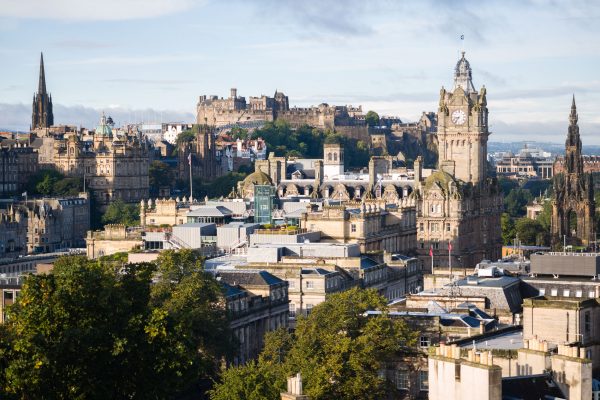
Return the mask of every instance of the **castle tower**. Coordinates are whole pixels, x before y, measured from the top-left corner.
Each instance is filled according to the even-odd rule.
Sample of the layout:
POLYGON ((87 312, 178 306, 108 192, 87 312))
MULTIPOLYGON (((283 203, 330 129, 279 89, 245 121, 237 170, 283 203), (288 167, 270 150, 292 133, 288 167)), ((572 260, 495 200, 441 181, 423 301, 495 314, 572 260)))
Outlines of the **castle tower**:
POLYGON ((323 173, 325 178, 330 179, 335 176, 342 175, 344 172, 344 149, 342 144, 338 143, 324 143, 324 169, 323 173))
POLYGON ((51 95, 47 93, 46 89, 45 74, 43 58, 43 53, 41 53, 38 89, 37 93, 34 94, 32 109, 32 123, 31 128, 32 130, 40 128, 48 128, 54 124, 53 117, 52 100, 51 95))
POLYGON ((439 145, 439 168, 448 171, 452 171, 455 177, 465 182, 479 183, 486 178, 487 166, 488 114, 485 85, 478 93, 475 89, 472 80, 472 70, 463 53, 455 68, 453 89, 449 93, 445 88, 441 88, 438 115, 438 126, 437 133, 439 145))
POLYGON ((587 245, 594 241, 594 225, 595 205, 593 180, 591 174, 584 173, 583 168, 582 145, 578 125, 578 116, 574 97, 573 97, 570 115, 568 132, 565 144, 564 173, 556 175, 554 179, 554 192, 552 220, 553 245, 558 246, 563 243, 563 236, 567 237, 570 244, 580 244, 587 245))

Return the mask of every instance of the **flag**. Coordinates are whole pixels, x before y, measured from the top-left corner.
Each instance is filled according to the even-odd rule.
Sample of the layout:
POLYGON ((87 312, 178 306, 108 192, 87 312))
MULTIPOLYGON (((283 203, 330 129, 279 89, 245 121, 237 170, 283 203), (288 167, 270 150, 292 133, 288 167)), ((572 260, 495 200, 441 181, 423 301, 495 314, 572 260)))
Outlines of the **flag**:
POLYGON ((429 253, 430 257, 433 257, 433 250, 432 246, 430 246, 430 250, 429 253))
POLYGON ((450 241, 448 241, 448 249, 450 253, 452 250, 452 245, 450 241))
POLYGON ((192 158, 191 152, 188 156, 188 164, 191 165, 192 160, 191 156, 192 158))
POLYGON ((22 197, 26 197, 27 196, 27 192, 23 192, 22 195, 22 197))

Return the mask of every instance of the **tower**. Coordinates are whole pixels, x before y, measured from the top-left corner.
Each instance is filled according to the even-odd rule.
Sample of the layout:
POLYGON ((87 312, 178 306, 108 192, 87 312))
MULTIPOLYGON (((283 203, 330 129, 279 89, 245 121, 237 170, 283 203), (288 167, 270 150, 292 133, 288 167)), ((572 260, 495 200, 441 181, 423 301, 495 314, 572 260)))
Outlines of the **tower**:
POLYGON ((343 175, 344 171, 344 149, 342 144, 338 143, 324 143, 324 175, 328 180, 336 176, 343 175))
POLYGON ((565 144, 564 173, 554 176, 554 198, 552 202, 552 224, 553 244, 558 247, 563 241, 564 237, 569 238, 569 243, 588 245, 594 240, 594 225, 595 205, 593 181, 592 175, 584 172, 583 168, 582 145, 578 125, 578 116, 574 97, 573 95, 567 138, 565 144))
POLYGON ((442 87, 439 100, 437 137, 438 135, 439 167, 464 182, 479 183, 485 179, 487 168, 487 143, 489 134, 488 127, 488 114, 485 85, 478 93, 475 89, 472 80, 472 71, 463 51, 461 59, 457 63, 455 68, 453 89, 449 91, 442 87))
POLYGON ((46 92, 45 72, 43 58, 43 53, 41 53, 38 89, 37 93, 34 93, 32 109, 32 123, 31 128, 32 130, 40 128, 47 128, 53 125, 53 118, 52 99, 50 94, 46 92))

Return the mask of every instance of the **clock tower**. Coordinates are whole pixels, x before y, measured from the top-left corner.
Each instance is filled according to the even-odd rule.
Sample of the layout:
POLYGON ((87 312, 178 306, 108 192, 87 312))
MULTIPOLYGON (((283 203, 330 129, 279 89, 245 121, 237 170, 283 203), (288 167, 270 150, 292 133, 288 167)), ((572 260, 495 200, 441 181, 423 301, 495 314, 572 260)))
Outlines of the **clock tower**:
POLYGON ((488 114, 485 85, 477 92, 472 82, 472 70, 463 53, 455 68, 453 89, 449 91, 442 87, 440 94, 438 113, 438 127, 437 131, 439 158, 439 167, 462 181, 477 184, 485 180, 487 169, 488 114))

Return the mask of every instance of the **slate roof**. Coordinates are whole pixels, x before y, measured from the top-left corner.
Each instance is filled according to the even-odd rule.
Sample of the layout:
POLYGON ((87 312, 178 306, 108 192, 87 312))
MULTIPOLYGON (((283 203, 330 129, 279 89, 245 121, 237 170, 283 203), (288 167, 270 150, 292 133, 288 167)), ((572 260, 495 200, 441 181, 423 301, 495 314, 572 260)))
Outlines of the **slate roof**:
POLYGON ((542 374, 536 375, 502 378, 502 400, 528 400, 551 399, 556 398, 565 399, 566 397, 562 392, 556 383, 550 375, 542 374))
POLYGON ((236 270, 232 271, 219 271, 218 275, 221 279, 221 281, 233 285, 247 286, 274 285, 280 284, 284 281, 266 271, 239 271, 236 270))

